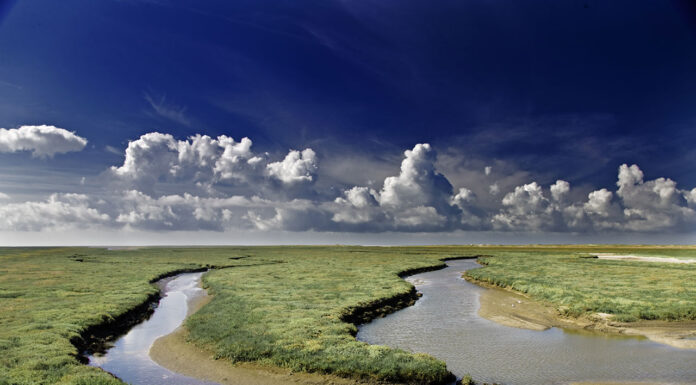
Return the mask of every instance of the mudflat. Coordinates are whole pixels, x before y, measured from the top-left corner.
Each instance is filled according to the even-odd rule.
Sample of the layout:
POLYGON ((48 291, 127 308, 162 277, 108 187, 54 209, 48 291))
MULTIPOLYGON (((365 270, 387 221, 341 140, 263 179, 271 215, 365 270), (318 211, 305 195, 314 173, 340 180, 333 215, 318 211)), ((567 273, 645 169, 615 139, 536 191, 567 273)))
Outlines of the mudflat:
POLYGON ((648 256, 626 255, 618 255, 610 253, 596 253, 594 254, 598 259, 615 260, 621 260, 642 262, 665 263, 685 264, 689 264, 696 263, 696 259, 683 259, 671 257, 654 257, 648 256))
POLYGON ((652 382, 574 382, 568 385, 679 385, 679 383, 666 383, 662 382, 658 383, 652 382))
POLYGON ((596 313, 576 318, 561 316, 553 306, 534 300, 523 294, 515 291, 502 288, 467 278, 472 282, 487 288, 480 296, 480 306, 479 315, 494 322, 507 326, 533 330, 545 330, 552 327, 557 327, 574 330, 582 330, 590 332, 611 333, 633 336, 643 336, 653 341, 679 348, 690 349, 696 349, 696 321, 660 321, 642 320, 634 322, 622 322, 612 321, 610 314, 602 313, 596 313))
POLYGON ((150 351, 151 358, 160 365, 178 373, 191 377, 217 382, 224 385, 276 385, 291 384, 314 385, 353 385, 366 383, 333 376, 305 373, 296 373, 276 367, 264 367, 252 364, 234 364, 224 359, 215 360, 211 352, 198 348, 194 344, 187 342, 187 332, 185 328, 180 328, 170 335, 164 336, 155 341, 150 351))
MULTIPOLYGON (((4 365, 0 382, 35 383, 77 382, 103 385, 123 383, 104 371, 82 364, 74 355, 95 327, 107 332, 116 330, 113 320, 140 314, 156 296, 157 288, 150 283, 182 271, 212 269, 205 277, 206 284, 215 294, 213 301, 188 319, 188 340, 234 362, 261 362, 299 371, 330 372, 357 378, 373 378, 385 381, 446 382, 450 375, 444 362, 433 357, 384 347, 364 344, 354 339, 355 323, 343 321, 353 311, 411 293, 412 286, 399 277, 400 273, 442 265, 445 259, 477 255, 485 267, 466 272, 480 280, 535 294, 535 298, 550 303, 563 314, 581 317, 607 311, 615 315, 606 321, 589 320, 590 324, 616 326, 617 321, 632 322, 623 333, 637 332, 684 347, 694 346, 693 329, 680 322, 640 321, 644 319, 676 319, 693 321, 696 302, 696 269, 694 264, 672 263, 648 263, 587 258, 595 253, 696 259, 695 246, 553 246, 459 246, 397 247, 317 246, 144 248, 121 250, 97 248, 4 248, 0 254, 3 311, 1 315, 4 365), (231 328, 243 331, 226 342, 217 338, 231 328), (638 324, 644 329, 634 331, 638 324)), ((517 321, 547 327, 558 322, 517 315, 517 321)), ((528 311, 536 316, 541 311, 528 311)))

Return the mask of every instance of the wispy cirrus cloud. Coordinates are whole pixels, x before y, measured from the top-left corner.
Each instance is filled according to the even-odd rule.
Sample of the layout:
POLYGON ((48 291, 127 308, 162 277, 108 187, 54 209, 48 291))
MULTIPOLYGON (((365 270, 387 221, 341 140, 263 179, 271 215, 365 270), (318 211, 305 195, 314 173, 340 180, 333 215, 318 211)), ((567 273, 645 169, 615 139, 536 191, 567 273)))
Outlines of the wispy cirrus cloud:
POLYGON ((166 95, 156 97, 147 92, 144 93, 144 98, 149 104, 155 114, 168 120, 188 127, 192 126, 193 122, 191 118, 186 114, 187 108, 184 106, 179 106, 167 101, 166 95))
POLYGON ((103 148, 108 152, 117 155, 123 155, 123 151, 115 147, 110 145, 107 145, 103 148))

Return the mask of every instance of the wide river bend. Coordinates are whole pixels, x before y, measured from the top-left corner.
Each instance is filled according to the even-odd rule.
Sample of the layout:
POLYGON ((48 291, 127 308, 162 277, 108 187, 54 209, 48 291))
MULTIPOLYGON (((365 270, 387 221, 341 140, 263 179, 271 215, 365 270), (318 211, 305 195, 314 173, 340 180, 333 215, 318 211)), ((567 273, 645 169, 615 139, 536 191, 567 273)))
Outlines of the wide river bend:
POLYGON ((681 383, 696 384, 696 350, 682 350, 643 339, 595 334, 579 334, 553 328, 543 331, 534 331, 503 326, 478 316, 480 293, 485 289, 461 279, 462 271, 480 267, 474 260, 447 261, 448 268, 407 277, 424 296, 414 305, 360 327, 357 338, 368 343, 386 345, 410 351, 427 353, 445 361, 449 369, 459 377, 469 374, 478 382, 494 382, 513 385, 563 384, 579 381, 642 381, 660 383, 681 383))

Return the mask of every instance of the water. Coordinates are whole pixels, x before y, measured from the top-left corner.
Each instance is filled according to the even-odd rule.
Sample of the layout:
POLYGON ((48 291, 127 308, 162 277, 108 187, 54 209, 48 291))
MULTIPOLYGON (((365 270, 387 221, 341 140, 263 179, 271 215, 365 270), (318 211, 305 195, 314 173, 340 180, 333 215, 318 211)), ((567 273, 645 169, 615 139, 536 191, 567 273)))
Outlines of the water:
POLYGON ((419 274, 408 278, 424 296, 414 305, 360 327, 357 338, 368 343, 386 345, 414 352, 428 353, 445 361, 449 369, 459 377, 468 373, 478 382, 494 382, 517 385, 562 384, 577 381, 648 381, 664 383, 685 383, 696 384, 696 350, 683 350, 637 338, 615 338, 593 334, 574 333, 555 328, 544 331, 533 331, 503 326, 478 316, 479 296, 484 289, 461 279, 461 272, 480 266, 471 260, 449 261, 447 269, 419 274))
POLYGON ((152 316, 147 320, 135 326, 126 334, 117 340, 112 348, 108 349, 104 355, 93 355, 88 357, 90 365, 99 367, 115 375, 126 382, 136 385, 217 385, 214 383, 192 378, 175 373, 159 365, 150 359, 149 351, 154 341, 160 337, 171 333, 181 325, 188 313, 188 305, 192 300, 205 294, 204 290, 197 286, 203 273, 186 273, 177 276, 173 279, 164 281, 162 292, 163 297, 152 316))

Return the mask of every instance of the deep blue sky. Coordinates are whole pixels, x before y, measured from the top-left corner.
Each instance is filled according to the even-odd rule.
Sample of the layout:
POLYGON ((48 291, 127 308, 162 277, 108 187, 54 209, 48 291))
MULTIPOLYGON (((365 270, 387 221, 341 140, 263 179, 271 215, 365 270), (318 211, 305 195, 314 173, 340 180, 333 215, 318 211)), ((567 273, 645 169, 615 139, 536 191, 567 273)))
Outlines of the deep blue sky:
POLYGON ((670 177, 685 189, 696 186, 696 9, 687 1, 408 1, 317 1, 49 0, 0 3, 0 127, 11 128, 32 124, 50 124, 73 131, 90 141, 85 151, 57 156, 51 162, 15 154, 0 154, 0 192, 23 194, 69 191, 67 179, 43 186, 40 181, 60 175, 96 176, 112 165, 121 165, 126 144, 151 130, 169 133, 180 139, 196 133, 252 138, 255 150, 284 155, 288 149, 312 147, 325 162, 340 163, 340 157, 365 158, 376 164, 393 164, 388 170, 396 170, 403 150, 427 141, 442 154, 454 154, 452 168, 498 164, 509 174, 520 172, 547 185, 559 178, 590 188, 615 185, 618 165, 637 163, 648 177, 670 177))
POLYGON ((566 137, 551 138, 553 131, 581 132, 584 140, 596 139, 595 146, 609 160, 553 164, 549 166, 590 168, 577 177, 601 177, 604 170, 611 179, 618 163, 634 162, 653 173, 671 177, 691 186, 696 182, 694 146, 696 117, 696 27, 691 9, 673 1, 436 1, 344 1, 65 1, 18 2, 6 15, 0 29, 0 127, 46 122, 78 132, 98 146, 119 144, 157 128, 181 137, 198 132, 250 137, 261 147, 282 150, 319 140, 368 143, 360 148, 379 150, 384 142, 400 150, 417 142, 469 142, 468 137, 491 126, 498 127, 501 143, 494 143, 480 156, 515 160, 534 172, 540 157, 568 162, 566 137), (187 110, 190 126, 150 115, 145 93, 187 110), (505 143, 508 129, 526 130, 517 141, 505 143))

